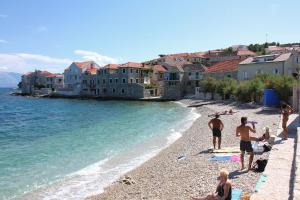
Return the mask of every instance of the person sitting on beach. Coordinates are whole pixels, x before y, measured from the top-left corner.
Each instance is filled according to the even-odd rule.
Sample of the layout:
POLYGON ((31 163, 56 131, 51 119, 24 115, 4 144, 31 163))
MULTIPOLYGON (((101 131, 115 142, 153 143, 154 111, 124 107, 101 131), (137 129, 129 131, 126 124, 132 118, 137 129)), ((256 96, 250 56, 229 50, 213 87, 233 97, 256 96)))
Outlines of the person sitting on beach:
POLYGON ((289 116, 293 111, 292 107, 285 103, 282 103, 281 107, 282 121, 283 135, 283 139, 286 140, 287 140, 288 136, 288 131, 287 124, 289 117, 289 116))
POLYGON ((270 137, 270 131, 269 127, 265 127, 264 130, 265 131, 263 135, 261 135, 263 136, 259 138, 259 141, 269 141, 270 137))
POLYGON ((216 148, 216 138, 218 138, 218 149, 222 148, 221 147, 221 131, 223 130, 224 126, 224 125, 220 119, 219 118, 220 115, 217 112, 215 115, 215 118, 211 119, 208 123, 209 128, 212 130, 213 134, 213 145, 215 150, 216 148))
POLYGON ((248 167, 248 171, 251 170, 252 161, 253 161, 254 154, 251 142, 251 140, 256 141, 258 141, 258 138, 252 137, 250 137, 250 131, 254 133, 256 133, 255 126, 254 122, 252 122, 252 129, 250 126, 246 126, 247 122, 247 117, 242 117, 241 120, 241 125, 236 128, 236 136, 239 137, 240 137, 240 144, 241 156, 240 154, 241 162, 241 170, 245 169, 244 168, 244 157, 245 151, 249 153, 250 154, 248 167))
POLYGON ((226 169, 222 169, 220 172, 220 176, 219 177, 220 181, 216 189, 215 193, 212 194, 207 196, 207 197, 200 198, 192 197, 193 200, 231 200, 232 196, 232 185, 230 181, 228 180, 228 176, 229 174, 227 170, 226 169))

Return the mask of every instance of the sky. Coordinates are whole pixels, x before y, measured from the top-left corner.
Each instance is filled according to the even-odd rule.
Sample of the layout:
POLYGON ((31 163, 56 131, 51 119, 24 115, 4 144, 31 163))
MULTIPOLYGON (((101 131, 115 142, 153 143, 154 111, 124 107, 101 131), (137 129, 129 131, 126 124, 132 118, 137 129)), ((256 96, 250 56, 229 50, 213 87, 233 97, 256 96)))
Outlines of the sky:
POLYGON ((254 0, 249 1, 231 0, 101 0, 1 0, 0 5, 0 71, 25 73, 36 69, 47 70, 51 72, 62 72, 73 61, 95 60, 101 66, 110 63, 140 62, 156 58, 161 54, 185 52, 196 52, 227 47, 233 45, 241 44, 260 43, 276 41, 282 43, 299 42, 300 36, 299 11, 300 0, 274 0, 270 1, 254 0))

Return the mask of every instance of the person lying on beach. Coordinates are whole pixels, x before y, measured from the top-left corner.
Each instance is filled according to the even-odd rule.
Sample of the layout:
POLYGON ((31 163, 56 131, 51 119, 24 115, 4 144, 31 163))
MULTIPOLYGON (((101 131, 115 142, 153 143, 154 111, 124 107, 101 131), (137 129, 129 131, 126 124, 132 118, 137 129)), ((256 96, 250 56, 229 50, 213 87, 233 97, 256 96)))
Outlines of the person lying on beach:
POLYGON ((282 103, 281 106, 282 122, 283 134, 283 138, 285 141, 288 137, 288 131, 287 124, 289 117, 289 116, 293 111, 292 107, 285 103, 282 103))
POLYGON ((200 198, 194 197, 191 198, 194 200, 231 200, 232 196, 232 185, 230 181, 228 180, 228 176, 229 174, 227 170, 226 169, 222 169, 220 172, 220 176, 219 177, 220 181, 214 193, 205 197, 200 198))
POLYGON ((270 137, 270 131, 269 127, 265 127, 264 130, 265 131, 263 135, 261 135, 263 136, 259 138, 259 141, 269 141, 270 137))
POLYGON ((217 112, 215 115, 215 118, 211 119, 208 123, 209 128, 212 130, 213 136, 213 145, 215 150, 216 148, 216 138, 218 138, 218 149, 222 148, 221 147, 221 131, 223 130, 224 126, 223 122, 219 119, 219 115, 220 116, 217 112))
MULTIPOLYGON (((226 110, 222 112, 216 112, 218 113, 216 114, 223 115, 231 115, 238 112, 239 111, 234 111, 231 109, 227 111, 228 110, 226 110)), ((211 117, 215 115, 216 113, 208 115, 208 117, 211 117)))
POLYGON ((255 126, 254 122, 253 124, 252 122, 252 129, 251 127, 246 125, 247 123, 247 117, 242 117, 241 120, 241 125, 236 128, 236 137, 240 137, 240 144, 241 156, 240 154, 241 162, 241 170, 245 169, 244 168, 244 157, 245 151, 250 154, 248 167, 248 171, 251 170, 252 161, 253 161, 254 154, 252 146, 251 141, 258 141, 258 138, 252 137, 250 137, 250 132, 256 133, 255 126))

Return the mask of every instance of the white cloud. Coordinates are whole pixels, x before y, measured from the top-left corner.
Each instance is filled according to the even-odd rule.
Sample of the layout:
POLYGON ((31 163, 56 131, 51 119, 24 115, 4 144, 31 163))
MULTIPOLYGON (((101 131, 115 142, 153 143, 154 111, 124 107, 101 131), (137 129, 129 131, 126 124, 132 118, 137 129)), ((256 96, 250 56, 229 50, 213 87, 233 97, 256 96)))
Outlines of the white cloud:
POLYGON ((90 60, 94 61, 101 66, 103 66, 107 64, 116 63, 120 62, 119 61, 118 59, 102 55, 98 53, 93 51, 79 50, 75 50, 74 53, 79 56, 83 56, 81 57, 85 60, 90 60))
POLYGON ((35 30, 38 32, 44 32, 48 31, 48 28, 45 26, 38 26, 38 28, 37 26, 35 30))
POLYGON ((4 14, 0 14, 0 18, 7 18, 8 16, 4 14))
POLYGON ((47 56, 35 54, 21 53, 0 53, 0 68, 4 71, 15 72, 24 73, 35 70, 35 69, 46 70, 57 73, 62 73, 64 69, 70 65, 72 61, 68 59, 55 58, 47 56))
POLYGON ((8 43, 8 41, 6 40, 0 39, 0 43, 8 43))

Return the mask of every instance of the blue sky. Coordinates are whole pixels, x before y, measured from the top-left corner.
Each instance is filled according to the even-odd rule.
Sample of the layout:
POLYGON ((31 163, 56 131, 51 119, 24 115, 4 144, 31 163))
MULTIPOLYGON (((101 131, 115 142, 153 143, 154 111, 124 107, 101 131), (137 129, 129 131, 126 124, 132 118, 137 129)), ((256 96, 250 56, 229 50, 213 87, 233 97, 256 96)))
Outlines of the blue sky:
POLYGON ((24 0, 1 0, 0 7, 0 71, 24 72, 38 68, 60 73, 72 60, 86 60, 93 59, 101 65, 113 62, 142 61, 157 57, 158 54, 167 53, 203 51, 210 49, 222 48, 237 44, 264 43, 268 33, 268 41, 277 41, 281 43, 290 42, 299 42, 300 33, 299 18, 300 1, 287 0, 283 1, 276 0, 270 1, 252 0, 248 2, 237 0, 121 0, 24 0))

